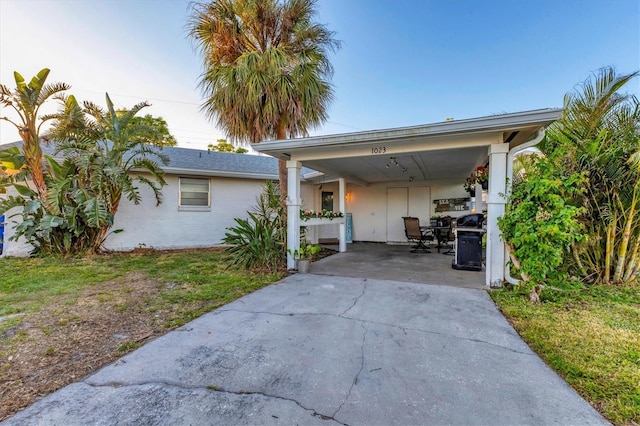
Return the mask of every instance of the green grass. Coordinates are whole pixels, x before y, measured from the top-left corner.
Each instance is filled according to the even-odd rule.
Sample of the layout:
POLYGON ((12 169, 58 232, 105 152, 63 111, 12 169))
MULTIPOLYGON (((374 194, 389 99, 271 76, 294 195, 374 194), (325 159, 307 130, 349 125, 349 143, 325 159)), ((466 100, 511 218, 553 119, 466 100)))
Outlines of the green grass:
MULTIPOLYGON (((226 256, 223 252, 209 250, 191 251, 159 252, 147 251, 140 253, 116 254, 92 257, 87 259, 41 258, 28 259, 10 258, 0 259, 0 316, 19 314, 28 315, 35 314, 61 296, 70 299, 88 287, 111 280, 135 275, 147 279, 151 279, 159 283, 160 298, 156 298, 154 303, 180 304, 187 301, 191 302, 179 318, 172 318, 169 326, 179 325, 208 311, 280 279, 283 274, 260 274, 227 268, 226 256)), ((0 323, 0 332, 13 326, 21 320, 18 316, 8 318, 0 323)), ((102 298, 116 297, 109 294, 100 294, 102 298)), ((148 310, 153 311, 154 306, 150 306, 148 310)))
MULTIPOLYGON (((584 290, 547 294, 544 303, 532 305, 525 296, 515 291, 505 290, 491 292, 493 299, 529 345, 572 386, 610 420, 617 424, 640 424, 640 286, 609 287, 595 286, 584 290)), ((226 256, 222 252, 204 251, 148 252, 99 256, 86 259, 45 258, 41 259, 0 259, 0 316, 15 314, 0 322, 0 334, 60 299, 71 300, 89 287, 111 280, 133 276, 158 282, 158 294, 147 308, 150 314, 169 305, 181 307, 177 314, 167 319, 165 326, 169 328, 181 325, 217 307, 278 280, 283 274, 257 274, 227 268, 226 256)), ((138 346, 138 342, 124 342, 118 350, 126 352, 138 346)), ((112 293, 100 293, 101 298, 116 298, 112 293)), ((22 330, 18 330, 13 339, 20 340, 22 330)), ((65 317, 58 320, 64 323, 75 319, 65 317)))
POLYGON ((548 293, 543 303, 536 305, 531 304, 525 296, 515 291, 501 290, 490 293, 495 302, 528 344, 579 393, 611 421, 617 424, 632 425, 640 424, 640 285, 622 286, 594 286, 586 289, 560 293, 548 293))

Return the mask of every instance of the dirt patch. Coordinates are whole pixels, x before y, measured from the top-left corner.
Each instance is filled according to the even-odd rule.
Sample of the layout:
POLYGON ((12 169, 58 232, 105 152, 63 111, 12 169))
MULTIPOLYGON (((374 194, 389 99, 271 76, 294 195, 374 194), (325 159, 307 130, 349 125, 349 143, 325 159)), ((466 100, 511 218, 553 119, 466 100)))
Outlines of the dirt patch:
POLYGON ((172 305, 164 302, 159 294, 167 285, 141 275, 133 274, 126 277, 92 286, 73 296, 61 296, 38 314, 21 318, 20 324, 0 334, 0 420, 5 419, 40 398, 66 385, 79 380, 144 343, 167 332, 167 324, 182 310, 194 307, 172 305))
MULTIPOLYGON (((3 326, 0 332, 0 422, 59 388, 78 381, 140 346, 200 314, 216 308, 221 302, 208 301, 172 302, 160 296, 164 290, 188 290, 190 285, 177 282, 165 282, 142 273, 134 273, 117 279, 90 286, 76 294, 59 296, 36 314, 13 314, 0 318, 0 322, 3 326)), ((165 252, 149 249, 140 249, 125 255, 133 256, 165 252)), ((335 250, 325 249, 319 253, 318 258, 334 254, 335 250)))

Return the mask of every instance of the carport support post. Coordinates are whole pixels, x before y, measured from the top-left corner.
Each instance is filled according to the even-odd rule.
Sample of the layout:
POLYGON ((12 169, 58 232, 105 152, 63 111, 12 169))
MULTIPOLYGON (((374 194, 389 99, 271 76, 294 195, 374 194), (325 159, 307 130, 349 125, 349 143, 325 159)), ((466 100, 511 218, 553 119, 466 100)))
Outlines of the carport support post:
POLYGON ((339 178, 339 211, 344 215, 345 219, 339 226, 339 252, 346 252, 346 223, 345 225, 346 217, 346 182, 344 178, 339 178))
POLYGON ((489 187, 487 197, 487 221, 486 266, 486 285, 490 287, 501 287, 504 279, 504 265, 505 247, 497 223, 497 219, 504 214, 507 200, 504 196, 507 190, 507 157, 509 150, 509 144, 505 143, 489 145, 489 187))
POLYGON ((295 269, 295 261, 293 253, 300 248, 300 209, 301 205, 300 190, 300 175, 301 163, 297 161, 287 161, 286 163, 288 174, 288 194, 286 202, 287 206, 287 269, 295 269))

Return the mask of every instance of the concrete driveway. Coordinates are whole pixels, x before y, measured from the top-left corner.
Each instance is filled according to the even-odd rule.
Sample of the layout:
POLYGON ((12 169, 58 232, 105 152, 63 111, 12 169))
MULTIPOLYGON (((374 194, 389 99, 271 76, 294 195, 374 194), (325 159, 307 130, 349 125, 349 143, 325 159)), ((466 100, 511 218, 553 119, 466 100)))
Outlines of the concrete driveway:
POLYGON ((523 342, 482 290, 383 280, 310 274, 294 275, 214 311, 150 343, 92 375, 45 398, 3 423, 7 425, 214 425, 297 425, 487 425, 608 424, 605 420, 552 371, 523 342))
MULTIPOLYGON (((392 245, 381 243, 358 243, 348 244, 347 252, 334 254, 311 264, 311 272, 317 274, 380 279, 397 281, 434 284, 467 288, 486 289, 485 271, 472 271, 456 270, 452 268, 453 255, 443 254, 449 250, 444 248, 439 252, 432 245, 430 253, 417 252, 411 253, 411 245, 392 245)), ((338 246, 328 246, 337 250, 338 246)))

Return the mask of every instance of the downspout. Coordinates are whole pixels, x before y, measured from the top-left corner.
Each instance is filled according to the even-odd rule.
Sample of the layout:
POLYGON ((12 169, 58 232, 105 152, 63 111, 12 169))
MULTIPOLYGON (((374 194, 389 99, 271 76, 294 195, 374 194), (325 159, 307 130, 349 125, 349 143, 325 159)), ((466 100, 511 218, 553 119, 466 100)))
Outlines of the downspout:
MULTIPOLYGON (((511 193, 511 187, 513 179, 513 162, 516 154, 524 150, 535 146, 540 142, 541 142, 545 135, 544 127, 541 127, 538 131, 534 139, 531 140, 510 150, 507 156, 507 178, 509 179, 507 185, 506 197, 508 198, 511 193)), ((504 274, 506 281, 513 285, 519 284, 520 280, 513 278, 510 274, 509 262, 510 260, 509 251, 508 247, 505 247, 504 274)))

